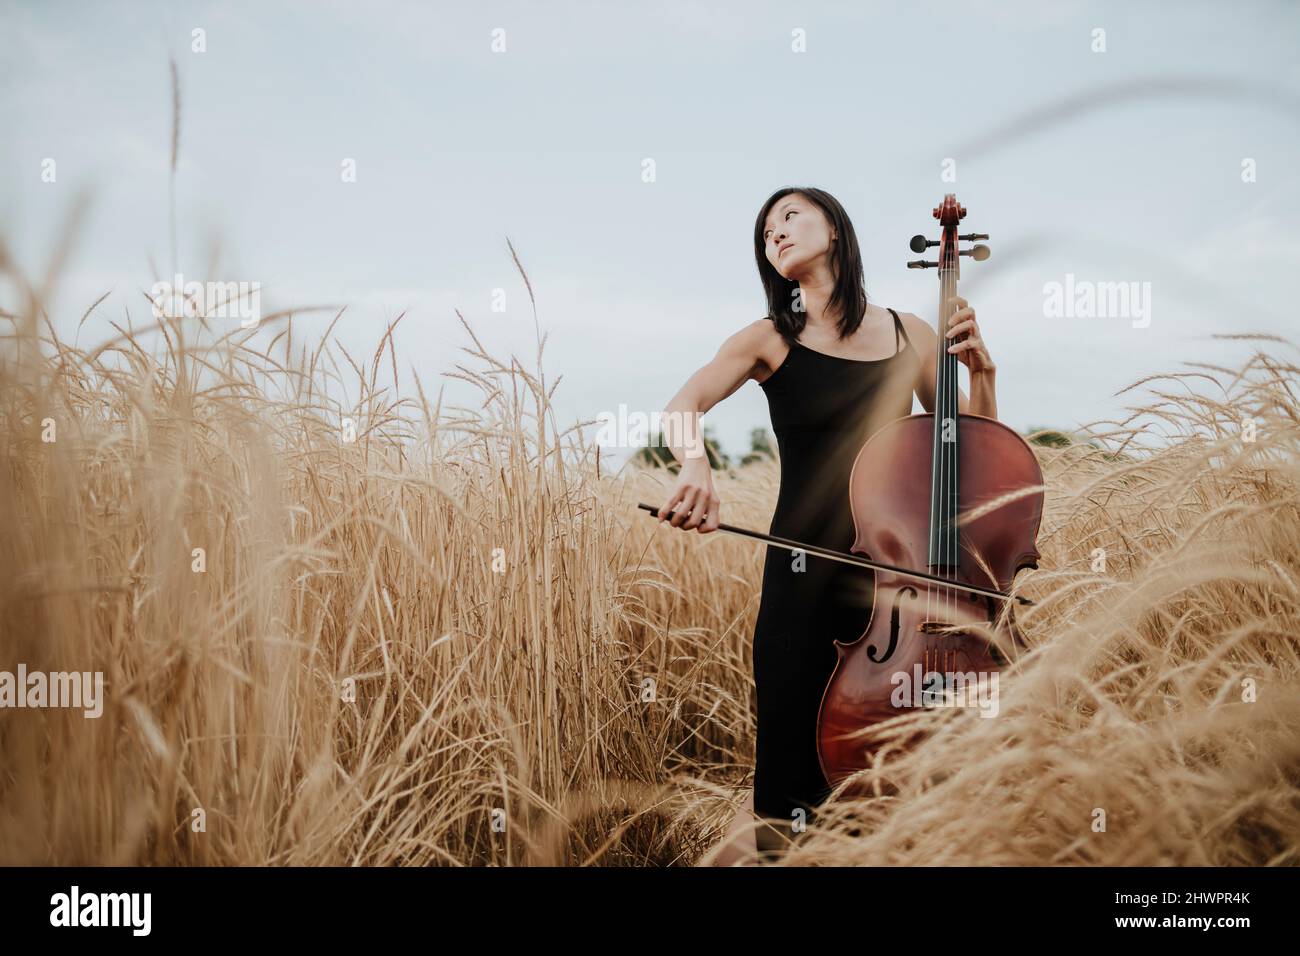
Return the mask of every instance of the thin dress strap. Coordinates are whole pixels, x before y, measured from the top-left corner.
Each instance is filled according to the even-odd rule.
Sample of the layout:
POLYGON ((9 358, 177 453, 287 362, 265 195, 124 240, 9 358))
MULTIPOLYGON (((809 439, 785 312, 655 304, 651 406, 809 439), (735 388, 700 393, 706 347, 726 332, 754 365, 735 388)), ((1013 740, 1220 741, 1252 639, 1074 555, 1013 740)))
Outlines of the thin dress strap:
POLYGON ((901 333, 903 339, 907 341, 908 345, 911 346, 910 338, 907 334, 905 329, 900 320, 898 315, 895 310, 887 307, 889 312, 893 315, 896 332, 896 354, 901 350, 899 347, 899 334, 901 333))

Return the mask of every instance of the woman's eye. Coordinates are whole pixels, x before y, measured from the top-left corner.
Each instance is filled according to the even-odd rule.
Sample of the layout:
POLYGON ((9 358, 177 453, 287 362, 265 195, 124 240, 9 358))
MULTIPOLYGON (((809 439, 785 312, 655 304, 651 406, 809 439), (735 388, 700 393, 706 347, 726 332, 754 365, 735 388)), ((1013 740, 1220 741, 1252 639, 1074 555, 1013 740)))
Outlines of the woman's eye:
MULTIPOLYGON (((789 216, 797 211, 792 209, 787 211, 783 219, 788 220, 789 216)), ((769 230, 765 235, 765 240, 768 240, 772 238, 772 232, 769 230)))

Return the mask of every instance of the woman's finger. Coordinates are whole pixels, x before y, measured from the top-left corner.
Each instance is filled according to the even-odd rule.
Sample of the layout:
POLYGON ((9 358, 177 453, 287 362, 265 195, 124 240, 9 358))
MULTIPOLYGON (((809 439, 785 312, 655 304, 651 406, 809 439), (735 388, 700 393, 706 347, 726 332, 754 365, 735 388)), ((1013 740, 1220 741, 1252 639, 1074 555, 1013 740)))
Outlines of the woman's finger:
POLYGON ((663 522, 667 517, 671 509, 678 492, 678 490, 675 486, 669 493, 663 504, 659 508, 656 517, 657 522, 663 522))
POLYGON ((668 510, 667 521, 670 526, 675 526, 680 519, 683 503, 684 496, 682 488, 674 489, 674 493, 668 510))
POLYGON ((714 531, 719 527, 720 521, 720 501, 715 494, 708 500, 708 516, 705 522, 698 530, 702 533, 706 533, 714 531))
POLYGON ((671 521, 674 527, 680 528, 684 527, 684 523, 688 518, 688 514, 692 510, 695 497, 697 493, 697 489, 686 489, 678 503, 676 511, 671 521))
POLYGON ((695 529, 702 522, 706 498, 706 492, 702 489, 697 489, 691 498, 690 513, 681 527, 685 530, 695 529))

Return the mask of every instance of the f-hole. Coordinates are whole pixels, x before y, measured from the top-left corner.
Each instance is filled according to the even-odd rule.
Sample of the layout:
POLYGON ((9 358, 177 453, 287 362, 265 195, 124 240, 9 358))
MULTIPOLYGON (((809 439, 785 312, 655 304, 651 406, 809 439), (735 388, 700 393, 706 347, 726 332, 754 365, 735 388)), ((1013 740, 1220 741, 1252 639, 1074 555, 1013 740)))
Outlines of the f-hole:
POLYGON ((877 657, 873 646, 868 646, 867 655, 870 660, 876 663, 882 663, 888 660, 893 654, 897 647, 900 628, 900 604, 905 594, 915 599, 918 591, 911 586, 904 586, 896 592, 891 611, 890 621, 889 642, 883 656, 877 657))

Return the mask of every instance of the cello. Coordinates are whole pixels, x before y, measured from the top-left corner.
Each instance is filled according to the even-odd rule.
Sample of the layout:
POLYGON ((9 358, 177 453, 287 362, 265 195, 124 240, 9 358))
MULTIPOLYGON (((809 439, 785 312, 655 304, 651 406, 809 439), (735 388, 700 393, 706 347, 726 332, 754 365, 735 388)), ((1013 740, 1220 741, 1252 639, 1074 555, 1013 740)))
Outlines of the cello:
POLYGON ((967 212, 950 193, 932 212, 943 228, 939 241, 913 236, 911 249, 919 253, 938 245, 938 260, 908 262, 908 268, 937 268, 940 285, 934 412, 896 419, 869 437, 856 457, 848 483, 856 539, 850 551, 909 568, 926 567, 932 577, 919 579, 891 571, 877 572, 870 620, 864 633, 852 643, 835 642, 839 659, 824 693, 818 716, 817 743, 821 769, 832 786, 866 765, 870 747, 862 742, 862 729, 898 715, 903 708, 966 700, 971 686, 997 689, 996 674, 1007 659, 1002 647, 1025 646, 1009 607, 1004 614, 991 595, 970 589, 971 584, 1005 593, 1021 568, 1037 568, 1036 540, 1043 510, 1043 478, 1036 456, 1020 434, 995 419, 958 412, 957 360, 943 334, 955 309, 961 255, 988 259, 986 245, 959 251, 958 240, 987 240, 987 234, 957 235, 958 224, 967 212))
MULTIPOLYGON (((950 193, 932 212, 943 228, 939 241, 915 235, 910 246, 917 254, 938 245, 937 261, 909 261, 908 268, 937 268, 940 284, 934 412, 907 416, 884 426, 868 438, 854 460, 848 486, 855 538, 849 554, 721 523, 717 529, 875 571, 874 591, 865 631, 853 642, 834 641, 839 658, 825 689, 818 714, 816 747, 822 772, 832 787, 869 765, 874 746, 864 740, 867 729, 912 707, 954 702, 958 694, 996 674, 1008 658, 1000 646, 1024 647, 1011 610, 1034 602, 1008 592, 1019 570, 1038 567, 1036 542, 1043 506, 1043 475, 1033 452, 1021 436, 998 420, 958 411, 957 360, 943 334, 955 309, 960 256, 988 259, 987 245, 960 251, 958 241, 987 240, 987 234, 957 235, 957 225, 967 212, 950 193)), ((658 517, 658 508, 642 503, 637 506, 658 517)))

